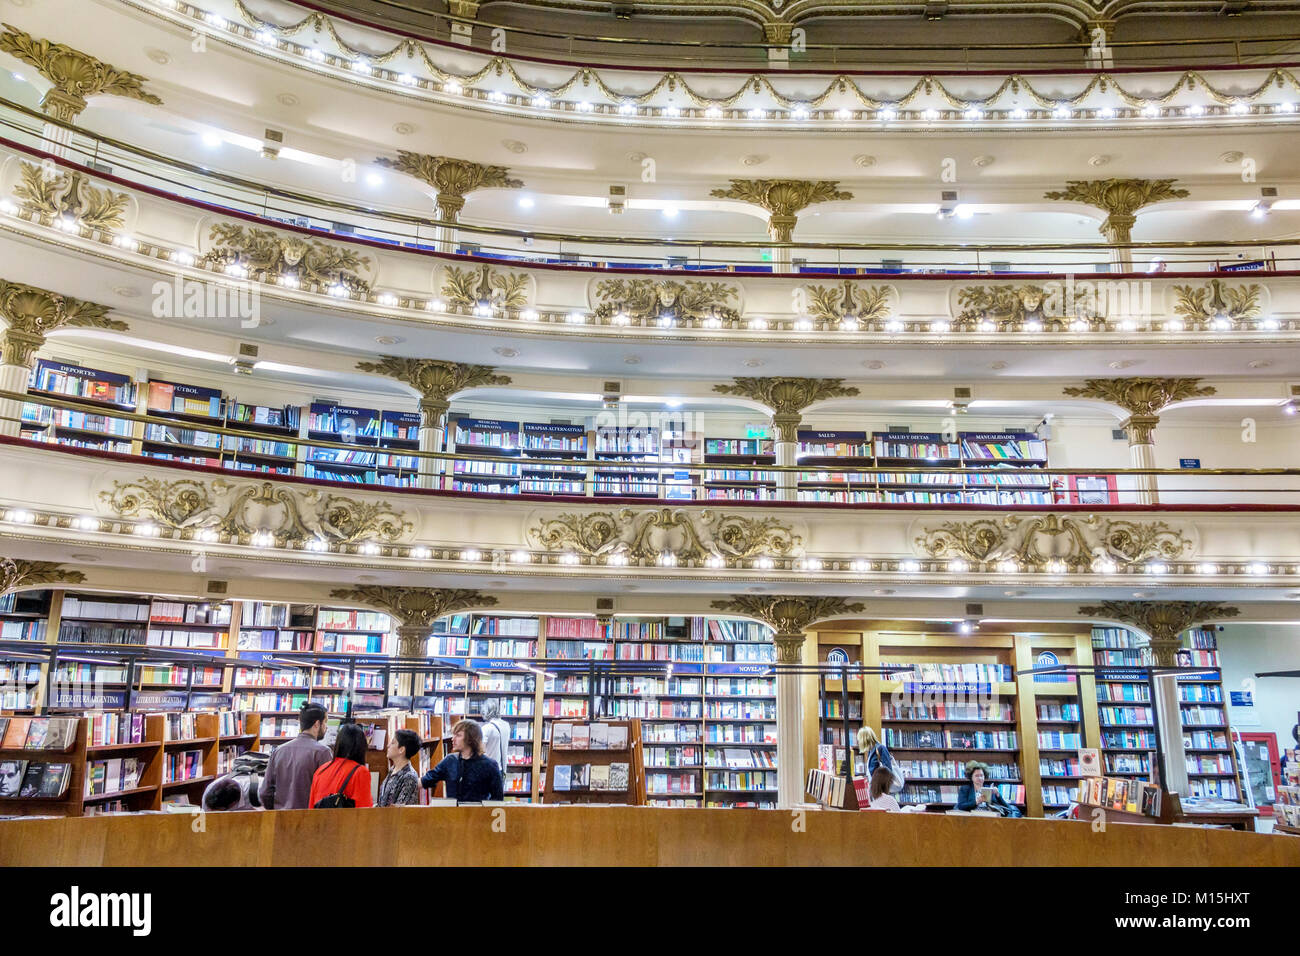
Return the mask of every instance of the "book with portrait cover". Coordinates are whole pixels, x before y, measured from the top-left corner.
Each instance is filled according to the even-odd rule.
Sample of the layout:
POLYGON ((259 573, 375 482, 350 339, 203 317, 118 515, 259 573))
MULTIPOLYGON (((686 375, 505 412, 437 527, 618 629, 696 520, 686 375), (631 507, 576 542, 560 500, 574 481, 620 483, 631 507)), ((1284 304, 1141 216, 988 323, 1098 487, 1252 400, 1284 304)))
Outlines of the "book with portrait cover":
POLYGON ((35 718, 30 721, 23 749, 36 750, 45 748, 50 720, 41 718, 35 718))
POLYGON ((589 774, 589 765, 585 764, 576 764, 571 766, 570 790, 584 790, 588 788, 589 774))
POLYGON ((617 762, 609 764, 609 782, 608 789, 612 791, 627 791, 629 786, 629 763, 617 762))
POLYGON ((20 759, 5 759, 0 761, 0 798, 19 798, 27 767, 28 761, 20 759))
POLYGON ((572 741, 573 725, 566 723, 556 723, 552 728, 552 736, 551 745, 553 749, 562 750, 572 749, 572 741))

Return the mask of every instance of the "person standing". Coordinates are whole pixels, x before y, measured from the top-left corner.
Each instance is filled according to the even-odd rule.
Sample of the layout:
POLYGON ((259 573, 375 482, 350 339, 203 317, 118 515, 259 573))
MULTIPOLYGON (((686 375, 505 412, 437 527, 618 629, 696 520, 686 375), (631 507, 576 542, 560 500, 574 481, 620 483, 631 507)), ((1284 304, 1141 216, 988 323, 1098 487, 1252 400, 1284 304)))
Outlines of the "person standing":
POLYGON ((895 769, 894 759, 884 744, 879 741, 872 727, 864 725, 859 729, 857 738, 859 751, 866 760, 866 770, 868 778, 873 775, 878 767, 884 765, 892 774, 895 769))
POLYGON ((320 704, 308 702, 299 710, 300 735, 277 748, 272 755, 258 790, 260 804, 265 809, 308 809, 312 804, 308 800, 315 771, 332 759, 330 748, 321 742, 325 734, 326 711, 320 704))
POLYGON ((497 762, 483 755, 483 736, 479 725, 474 721, 462 720, 453 727, 453 752, 425 774, 420 782, 428 790, 440 782, 446 783, 447 796, 460 802, 476 802, 503 799, 503 778, 497 762))
POLYGON ((500 702, 495 699, 487 699, 481 706, 483 745, 483 754, 496 762, 502 774, 503 780, 506 772, 510 731, 509 723, 500 716, 500 702))
POLYGON ((368 808, 374 806, 371 790, 370 772, 367 766, 367 741, 364 731, 356 723, 348 723, 339 728, 334 749, 334 757, 316 770, 311 782, 309 801, 309 806, 315 808, 327 798, 337 795, 351 802, 351 806, 368 808))
POLYGON ((396 730, 385 752, 390 764, 390 771, 381 784, 377 806, 382 807, 418 804, 420 780, 411 764, 411 760, 420 750, 420 739, 417 733, 408 729, 396 730))

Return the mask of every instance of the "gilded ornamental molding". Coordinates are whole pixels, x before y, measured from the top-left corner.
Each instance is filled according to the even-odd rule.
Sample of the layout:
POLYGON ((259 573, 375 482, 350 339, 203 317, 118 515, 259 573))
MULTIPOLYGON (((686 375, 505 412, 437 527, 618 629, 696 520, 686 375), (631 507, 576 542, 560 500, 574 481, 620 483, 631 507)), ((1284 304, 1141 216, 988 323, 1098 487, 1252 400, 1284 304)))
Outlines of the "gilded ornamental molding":
POLYGON ((449 265, 444 271, 441 293, 447 305, 470 311, 484 307, 501 311, 516 311, 528 305, 529 276, 525 273, 501 271, 485 265, 477 268, 460 268, 449 265))
POLYGON ((851 603, 843 597, 821 597, 738 595, 729 599, 712 601, 711 606, 719 610, 735 613, 759 620, 774 629, 778 663, 800 664, 802 646, 806 636, 806 630, 818 622, 830 618, 863 611, 864 605, 860 603, 851 603))
POLYGON ((1000 519, 955 520, 924 529, 913 541, 918 551, 932 558, 961 559, 974 571, 980 565, 995 565, 1004 561, 1014 561, 1018 570, 1032 571, 1084 572, 1108 561, 1117 564, 1136 564, 1152 559, 1177 560, 1194 554, 1195 543, 1181 531, 1162 521, 1145 522, 1090 515, 1080 517, 1051 513, 1042 515, 1007 515, 1000 519))
POLYGON ((128 331, 128 324, 122 321, 108 318, 109 307, 63 295, 30 285, 0 279, 0 315, 8 325, 0 336, 0 364, 32 368, 36 352, 44 343, 49 333, 65 327, 97 328, 118 331, 128 331))
POLYGON ((457 363, 442 360, 411 358, 395 356, 381 356, 378 362, 357 362, 357 370, 387 376, 413 387, 421 396, 420 406, 423 427, 439 427, 442 415, 448 410, 452 396, 469 388, 491 385, 506 385, 512 383, 510 376, 497 374, 493 366, 457 363))
POLYGON ((672 553, 675 562, 699 565, 711 558, 749 558, 760 555, 787 556, 802 552, 802 537, 794 533, 790 525, 771 517, 755 518, 703 509, 698 511, 666 508, 639 510, 625 508, 615 512, 564 513, 538 518, 526 528, 526 538, 541 549, 592 557, 621 555, 634 562, 651 561, 666 553, 672 553))
POLYGON ((1257 284, 1233 287, 1227 286, 1219 279, 1213 279, 1201 286, 1185 285, 1174 285, 1173 290, 1175 297, 1174 312, 1187 320, 1201 323, 1227 320, 1233 322, 1256 318, 1262 312, 1261 299, 1262 287, 1257 284))
POLYGON ((1079 202, 1101 209, 1108 215, 1098 229, 1112 245, 1131 242, 1131 230, 1136 221, 1136 214, 1139 209, 1151 204, 1172 199, 1185 198, 1190 195, 1188 190, 1174 186, 1176 179, 1114 179, 1082 181, 1068 181, 1064 190, 1048 191, 1043 196, 1048 199, 1079 202))
POLYGON ((339 284, 351 293, 364 295, 370 292, 370 282, 359 274, 364 270, 369 271, 371 260, 349 249, 325 242, 232 223, 216 223, 208 234, 213 247, 199 259, 205 266, 225 268, 238 266, 254 277, 268 281, 289 281, 296 286, 317 285, 322 292, 339 284))
POLYGON ((448 222, 457 222, 467 194, 480 188, 521 188, 524 184, 522 180, 511 178, 507 167, 473 162, 469 160, 399 150, 397 160, 381 157, 376 160, 379 165, 411 176, 433 187, 438 194, 435 201, 439 219, 448 222))
POLYGON ((382 610, 398 621, 399 657, 426 657, 426 642, 437 619, 454 612, 476 607, 490 607, 498 604, 498 599, 472 589, 447 589, 368 585, 330 591, 332 598, 382 610))
POLYGON ((728 187, 712 189, 710 195, 714 197, 737 200, 759 206, 769 213, 769 235, 775 242, 790 242, 799 211, 812 204, 830 201, 851 200, 854 194, 839 189, 839 181, 732 179, 728 187))
POLYGON ((891 313, 891 299, 894 291, 888 286, 868 286, 846 280, 840 285, 829 286, 811 285, 803 287, 807 297, 807 310, 810 315, 824 321, 837 323, 848 320, 860 323, 872 323, 887 318, 891 313))
POLYGON ((1158 666, 1171 667, 1177 664, 1176 654, 1181 645, 1180 635, 1190 627, 1212 620, 1236 617, 1241 613, 1239 608, 1216 602, 1167 602, 1107 601, 1099 605, 1081 606, 1078 613, 1096 619, 1115 620, 1136 626, 1148 635, 1154 664, 1158 666))
POLYGON ((1128 430, 1130 444, 1152 444, 1154 440, 1153 430, 1159 421, 1159 413, 1170 404, 1192 398, 1217 394, 1214 386, 1202 386, 1200 378, 1160 378, 1132 377, 1112 379, 1087 379, 1082 387, 1068 386, 1063 391, 1068 396, 1092 398, 1118 405, 1130 412, 1130 417, 1120 425, 1128 430))
POLYGON ((859 388, 852 386, 845 386, 840 378, 773 377, 758 378, 737 377, 732 384, 714 385, 714 392, 747 397, 773 410, 773 421, 778 431, 778 441, 792 442, 797 440, 797 428, 801 420, 802 411, 815 402, 829 398, 858 396, 859 388))
POLYGON ((111 489, 100 492, 99 500, 105 510, 122 519, 151 522, 194 539, 247 544, 267 543, 287 547, 309 548, 314 540, 324 544, 395 543, 409 537, 415 526, 405 513, 384 502, 363 501, 315 488, 301 489, 269 482, 235 483, 219 477, 210 481, 195 479, 168 480, 143 478, 127 482, 115 480, 111 489))
POLYGON ((723 282, 640 278, 628 279, 600 279, 594 287, 595 315, 599 321, 613 320, 613 324, 649 325, 663 317, 686 323, 716 320, 737 322, 741 314, 729 303, 740 300, 737 287, 723 282))
POLYGON ((119 229, 123 224, 129 198, 126 193, 93 186, 80 172, 62 173, 53 165, 46 166, 20 161, 19 168, 20 178, 14 189, 13 194, 20 208, 37 217, 46 225, 65 215, 88 228, 106 230, 119 229))
POLYGON ((37 585, 52 584, 79 584, 85 582, 85 576, 82 572, 66 569, 62 563, 0 557, 0 596, 22 589, 27 589, 37 585))
POLYGON ((8 53, 34 67, 40 75, 53 84, 42 100, 41 107, 46 114, 64 122, 71 122, 87 107, 87 98, 98 95, 112 95, 125 97, 151 104, 161 104, 161 98, 143 89, 147 78, 112 66, 88 54, 63 44, 37 38, 8 24, 4 24, 4 33, 0 34, 0 52, 8 53))
POLYGON ((992 286, 986 285, 960 287, 955 295, 960 312, 956 316, 956 331, 984 331, 980 325, 992 323, 994 331, 1062 331, 1078 318, 1088 321, 1102 318, 1097 309, 1095 294, 1082 296, 1073 303, 1076 307, 1073 314, 1067 314, 1067 304, 1061 291, 1034 284, 992 286))

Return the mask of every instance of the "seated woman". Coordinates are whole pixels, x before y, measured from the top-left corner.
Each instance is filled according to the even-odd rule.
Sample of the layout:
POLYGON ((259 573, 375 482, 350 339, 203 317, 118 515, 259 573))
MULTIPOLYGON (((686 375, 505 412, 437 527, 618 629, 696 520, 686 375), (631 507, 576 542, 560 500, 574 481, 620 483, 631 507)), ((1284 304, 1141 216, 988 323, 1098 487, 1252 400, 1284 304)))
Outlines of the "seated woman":
POLYGON ((969 761, 965 768, 968 783, 962 786, 959 792, 956 809, 968 812, 979 810, 993 812, 1002 816, 1015 817, 1021 816, 1018 808, 1008 803, 994 787, 985 788, 987 765, 977 761, 969 761))
POLYGON ((897 811, 901 809, 900 805, 894 796, 888 792, 893 782, 893 775, 887 766, 879 765, 872 774, 869 783, 869 794, 870 802, 867 809, 878 810, 890 810, 897 811))
POLYGON ((499 801, 503 799, 503 777, 496 761, 483 755, 483 738, 480 726, 472 720, 462 720, 453 727, 452 753, 423 775, 421 782, 424 788, 433 788, 439 782, 445 783, 447 796, 460 802, 499 801))

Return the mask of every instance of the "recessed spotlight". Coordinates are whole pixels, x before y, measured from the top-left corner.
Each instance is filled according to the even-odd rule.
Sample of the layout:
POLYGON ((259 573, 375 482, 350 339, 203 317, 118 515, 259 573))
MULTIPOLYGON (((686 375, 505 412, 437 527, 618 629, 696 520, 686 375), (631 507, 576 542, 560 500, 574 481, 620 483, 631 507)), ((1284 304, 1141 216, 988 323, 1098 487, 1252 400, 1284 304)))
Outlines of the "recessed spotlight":
POLYGON ((677 217, 680 211, 675 207, 669 206, 663 208, 662 215, 666 218, 673 219, 677 217))
POLYGON ((856 572, 869 572, 872 568, 872 563, 868 560, 860 558, 855 558, 850 563, 850 570, 856 572))
POLYGON ((535 200, 531 197, 525 196, 518 199, 518 207, 525 209, 530 209, 535 207, 535 200))
POLYGON ((212 131, 205 131, 201 137, 202 142, 204 146, 210 149, 220 147, 223 141, 220 135, 212 131))
POLYGON ((1168 565, 1162 562, 1149 562, 1146 566, 1147 573, 1158 575, 1163 575, 1168 573, 1169 569, 1168 565))
POLYGON ((908 559, 900 562, 899 567, 900 572, 908 574, 912 574, 919 573, 921 569, 921 564, 917 561, 908 559))
POLYGON ((771 557, 764 555, 765 556, 760 556, 753 561, 753 565, 756 569, 765 570, 770 570, 774 568, 775 563, 771 557))
POLYGON ((468 549, 463 551, 462 551, 460 556, 463 561, 470 562, 477 562, 481 560, 482 554, 478 549, 468 549))

